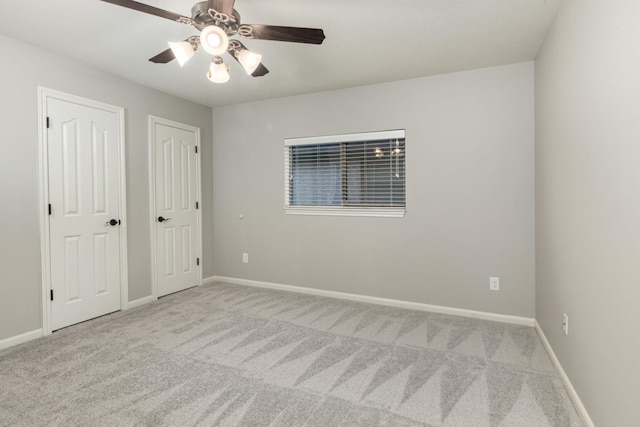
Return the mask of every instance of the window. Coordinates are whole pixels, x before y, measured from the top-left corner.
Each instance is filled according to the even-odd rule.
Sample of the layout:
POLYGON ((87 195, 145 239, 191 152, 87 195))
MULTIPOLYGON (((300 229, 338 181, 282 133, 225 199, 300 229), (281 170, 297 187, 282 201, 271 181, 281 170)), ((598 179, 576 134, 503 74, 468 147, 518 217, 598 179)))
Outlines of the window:
POLYGON ((356 134, 290 139, 285 139, 285 209, 288 214, 299 214, 351 215, 366 216, 403 216, 405 212, 405 130, 394 130, 356 134))

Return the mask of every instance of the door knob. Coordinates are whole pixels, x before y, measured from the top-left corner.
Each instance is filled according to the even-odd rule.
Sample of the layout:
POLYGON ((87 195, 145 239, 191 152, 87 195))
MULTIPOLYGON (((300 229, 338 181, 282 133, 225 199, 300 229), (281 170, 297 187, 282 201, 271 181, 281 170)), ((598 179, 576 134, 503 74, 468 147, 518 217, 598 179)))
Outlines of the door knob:
POLYGON ((162 222, 169 221, 172 219, 170 218, 165 218, 161 216, 159 216, 157 220, 159 221, 157 222, 162 222))
POLYGON ((120 224, 120 220, 112 219, 108 221, 107 220, 106 224, 112 226, 114 226, 120 224))

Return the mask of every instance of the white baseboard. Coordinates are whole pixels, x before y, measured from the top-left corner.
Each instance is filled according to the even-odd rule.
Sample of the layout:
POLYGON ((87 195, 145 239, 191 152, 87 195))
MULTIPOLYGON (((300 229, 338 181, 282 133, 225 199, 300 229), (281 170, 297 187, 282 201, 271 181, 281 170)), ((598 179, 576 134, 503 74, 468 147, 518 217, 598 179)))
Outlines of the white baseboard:
POLYGON ((536 319, 534 326, 535 330, 540 338, 546 351, 559 375, 570 398, 574 405, 579 416, 587 427, 595 427, 595 426, 582 402, 561 365, 539 324, 536 319))
POLYGON ((211 276, 209 277, 203 278, 201 283, 202 285, 214 282, 220 279, 216 276, 211 276))
POLYGON ((248 286, 293 292, 333 298, 343 299, 414 310, 432 312, 486 320, 534 327, 534 319, 530 318, 484 312, 464 309, 433 305, 399 300, 362 295, 295 286, 228 277, 214 276, 203 280, 203 284, 217 281, 248 286))
POLYGON ((129 302, 126 308, 127 309, 132 309, 152 302, 156 300, 156 298, 152 295, 145 297, 132 301, 129 302))
POLYGON ((23 334, 5 339, 0 341, 0 350, 1 350, 17 345, 36 339, 43 337, 43 329, 37 329, 23 334))

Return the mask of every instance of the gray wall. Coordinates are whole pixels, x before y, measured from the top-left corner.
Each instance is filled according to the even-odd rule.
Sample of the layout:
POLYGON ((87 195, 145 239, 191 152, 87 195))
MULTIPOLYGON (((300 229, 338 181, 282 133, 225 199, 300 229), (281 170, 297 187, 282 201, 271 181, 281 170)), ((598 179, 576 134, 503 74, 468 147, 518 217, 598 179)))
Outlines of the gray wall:
POLYGON ((640 332, 640 134, 640 3, 636 0, 565 0, 536 62, 536 317, 595 424, 599 426, 638 426, 638 404, 640 400, 640 332), (562 312, 569 315, 569 336, 562 334, 562 312))
POLYGON ((534 316, 534 111, 533 62, 384 84, 224 107, 213 109, 214 145, 214 237, 215 271, 218 275, 528 317, 534 316), (406 128, 407 162, 407 212, 404 218, 366 218, 286 215, 283 210, 284 198, 283 138, 346 133, 406 128), (501 277, 501 292, 489 292, 489 279, 492 275, 501 277), (241 263, 241 252, 249 252, 249 264, 241 263))
MULTIPOLYGON (((38 159, 37 114, 37 85, 123 107, 126 111, 127 198, 129 272, 129 299, 134 300, 151 295, 148 188, 148 146, 147 131, 149 114, 190 124, 202 128, 203 226, 206 237, 212 235, 212 192, 211 109, 166 94, 104 73, 81 63, 0 35, 0 51, 4 57, 0 72, 0 194, 2 208, 0 214, 0 340, 41 328, 41 283, 40 260, 38 159)), ((213 274, 213 251, 211 239, 204 239, 204 276, 213 274)))

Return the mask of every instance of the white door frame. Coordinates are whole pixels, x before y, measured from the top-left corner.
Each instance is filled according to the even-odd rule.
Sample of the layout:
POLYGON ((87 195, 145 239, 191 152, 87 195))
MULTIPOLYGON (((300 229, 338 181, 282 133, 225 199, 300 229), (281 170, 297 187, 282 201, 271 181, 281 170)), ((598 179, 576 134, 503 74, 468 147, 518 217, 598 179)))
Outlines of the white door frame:
POLYGON ((48 335, 52 334, 51 323, 51 303, 49 294, 51 289, 50 234, 48 208, 49 202, 48 140, 47 125, 47 99, 55 99, 100 109, 115 113, 118 121, 119 135, 118 157, 120 218, 123 224, 118 227, 120 235, 120 279, 121 293, 120 310, 126 310, 128 306, 127 222, 126 215, 126 180, 124 112, 124 108, 107 104, 40 86, 38 86, 38 127, 40 202, 39 210, 40 222, 42 293, 42 335, 48 335))
POLYGON ((150 231, 151 257, 152 299, 158 300, 157 265, 156 213, 156 206, 155 183, 156 178, 155 161, 155 125, 159 124, 173 127, 187 131, 194 132, 196 145, 199 151, 196 157, 196 196, 199 203, 199 208, 197 211, 197 221, 198 229, 197 238, 198 258, 200 258, 200 267, 196 285, 200 286, 202 282, 203 261, 202 252, 202 217, 201 213, 202 207, 201 180, 201 162, 200 157, 201 149, 200 128, 151 115, 149 115, 149 129, 148 133, 149 137, 149 195, 150 231))

